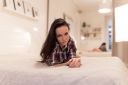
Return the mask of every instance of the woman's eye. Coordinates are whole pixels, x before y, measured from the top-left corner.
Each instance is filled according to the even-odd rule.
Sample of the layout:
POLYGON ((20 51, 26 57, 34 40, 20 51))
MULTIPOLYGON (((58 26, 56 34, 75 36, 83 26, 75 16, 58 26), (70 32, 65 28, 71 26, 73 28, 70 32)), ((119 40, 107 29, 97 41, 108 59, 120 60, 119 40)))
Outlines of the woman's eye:
POLYGON ((68 33, 65 33, 65 35, 68 35, 68 33))
POLYGON ((61 35, 57 35, 57 37, 61 37, 61 35))

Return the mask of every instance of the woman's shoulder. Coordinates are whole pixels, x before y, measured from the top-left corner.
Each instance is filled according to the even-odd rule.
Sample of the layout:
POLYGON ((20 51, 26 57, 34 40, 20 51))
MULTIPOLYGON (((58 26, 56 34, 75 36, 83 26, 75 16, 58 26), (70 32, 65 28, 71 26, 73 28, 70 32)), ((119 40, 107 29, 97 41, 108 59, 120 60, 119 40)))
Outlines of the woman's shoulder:
POLYGON ((71 43, 75 43, 75 42, 71 37, 69 41, 71 43))
POLYGON ((68 47, 71 49, 76 49, 76 46, 74 40, 71 38, 68 44, 68 47))

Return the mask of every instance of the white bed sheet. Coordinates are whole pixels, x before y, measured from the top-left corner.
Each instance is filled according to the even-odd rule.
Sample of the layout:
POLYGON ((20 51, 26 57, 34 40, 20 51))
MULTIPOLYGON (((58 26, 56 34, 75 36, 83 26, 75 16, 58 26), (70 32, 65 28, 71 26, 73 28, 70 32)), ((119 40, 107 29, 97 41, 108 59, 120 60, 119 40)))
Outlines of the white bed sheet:
POLYGON ((9 57, 11 58, 6 57, 2 58, 1 56, 0 61, 0 85, 128 85, 128 70, 126 67, 119 58, 115 57, 81 57, 82 61, 82 66, 79 68, 68 68, 67 66, 55 67, 48 67, 45 65, 37 62, 35 61, 39 60, 33 57, 20 57, 22 58, 14 57, 9 57))
POLYGON ((111 52, 91 52, 83 51, 85 52, 80 52, 82 56, 93 57, 112 57, 111 54, 111 52))

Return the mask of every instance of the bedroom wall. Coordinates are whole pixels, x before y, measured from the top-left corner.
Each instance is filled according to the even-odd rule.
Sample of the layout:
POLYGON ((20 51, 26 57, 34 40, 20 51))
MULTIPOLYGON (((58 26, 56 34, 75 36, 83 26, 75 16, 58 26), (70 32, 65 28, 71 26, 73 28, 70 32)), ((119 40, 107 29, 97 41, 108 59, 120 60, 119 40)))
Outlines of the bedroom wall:
POLYGON ((116 7, 119 6, 123 5, 128 3, 128 0, 114 0, 115 5, 116 7))
POLYGON ((39 19, 37 20, 33 20, 31 19, 17 14, 9 11, 7 10, 2 10, 4 9, 0 8, 0 55, 18 55, 16 56, 21 55, 34 56, 38 56, 41 48, 42 44, 44 41, 46 35, 46 31, 47 15, 47 0, 25 0, 33 5, 38 9, 39 19))
POLYGON ((124 62, 128 67, 128 51, 127 53, 128 49, 128 41, 123 41, 121 42, 116 42, 117 46, 117 51, 116 56, 117 56, 124 61, 124 62))

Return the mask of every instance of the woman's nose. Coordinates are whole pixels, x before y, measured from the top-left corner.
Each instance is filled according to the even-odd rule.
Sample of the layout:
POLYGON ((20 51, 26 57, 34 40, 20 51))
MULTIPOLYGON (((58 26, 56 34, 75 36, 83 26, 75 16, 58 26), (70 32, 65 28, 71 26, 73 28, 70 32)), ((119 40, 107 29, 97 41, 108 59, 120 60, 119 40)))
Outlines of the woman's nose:
POLYGON ((62 39, 64 42, 66 40, 66 36, 63 36, 62 39))

